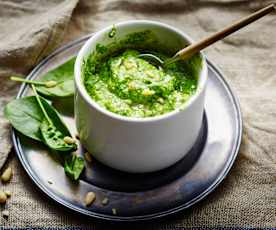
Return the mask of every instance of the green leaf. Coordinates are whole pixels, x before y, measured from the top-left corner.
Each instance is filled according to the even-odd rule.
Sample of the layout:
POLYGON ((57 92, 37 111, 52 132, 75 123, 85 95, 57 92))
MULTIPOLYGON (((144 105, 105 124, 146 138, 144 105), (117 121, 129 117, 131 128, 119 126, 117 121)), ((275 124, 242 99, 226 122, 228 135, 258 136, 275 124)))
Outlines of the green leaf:
POLYGON ((73 154, 72 155, 67 157, 65 160, 64 166, 64 170, 67 176, 71 179, 75 181, 76 181, 79 179, 80 175, 82 172, 84 168, 84 159, 81 157, 77 156, 73 154))
POLYGON ((40 141, 44 143, 50 148, 54 150, 61 151, 72 151, 77 149, 77 144, 66 144, 63 140, 65 136, 71 137, 69 130, 61 119, 58 113, 44 98, 40 97, 39 98, 44 109, 47 113, 47 115, 50 120, 51 125, 47 120, 35 96, 27 97, 16 99, 7 104, 4 111, 6 117, 10 122, 15 129, 21 133, 33 139, 40 141))
POLYGON ((47 145, 50 149, 58 151, 73 151, 77 149, 77 145, 75 143, 69 144, 68 144, 64 142, 64 138, 65 136, 69 136, 70 134, 67 135, 59 130, 54 125, 50 124, 49 123, 47 120, 43 120, 40 126, 41 133, 43 142, 47 145))
POLYGON ((58 113, 46 100, 41 97, 40 98, 37 94, 37 101, 40 100, 41 102, 41 107, 42 105, 41 111, 44 110, 46 114, 47 112, 47 118, 45 113, 44 118, 40 125, 40 129, 42 138, 42 141, 50 148, 54 150, 61 151, 73 151, 77 149, 77 145, 73 143, 74 144, 66 144, 64 141, 64 137, 68 136, 71 137, 71 135, 68 129, 64 123, 61 119, 58 113))
POLYGON ((12 126, 18 131, 26 136, 39 141, 42 141, 41 133, 40 131, 40 127, 41 123, 44 118, 44 116, 40 108, 37 103, 35 96, 31 96, 27 97, 16 99, 12 101, 5 106, 4 113, 5 117, 9 120, 12 126))
POLYGON ((75 59, 77 58, 72 58, 57 68, 49 72, 43 76, 43 77, 39 80, 43 82, 46 81, 55 81, 59 83, 54 87, 49 88, 44 86, 36 86, 37 90, 40 94, 49 98, 58 97, 69 97, 74 95, 74 67, 75 59))
POLYGON ((77 149, 77 145, 75 143, 69 144, 64 141, 64 137, 68 136, 71 137, 70 132, 60 117, 57 111, 43 98, 38 96, 34 86, 33 88, 36 96, 32 96, 16 99, 7 104, 4 110, 5 117, 9 120, 12 126, 18 131, 26 136, 46 144, 51 150, 51 152, 57 153, 57 156, 64 160, 64 168, 66 175, 75 181, 78 180, 80 175, 84 168, 84 160, 80 157, 70 154, 70 151, 73 151, 77 149))

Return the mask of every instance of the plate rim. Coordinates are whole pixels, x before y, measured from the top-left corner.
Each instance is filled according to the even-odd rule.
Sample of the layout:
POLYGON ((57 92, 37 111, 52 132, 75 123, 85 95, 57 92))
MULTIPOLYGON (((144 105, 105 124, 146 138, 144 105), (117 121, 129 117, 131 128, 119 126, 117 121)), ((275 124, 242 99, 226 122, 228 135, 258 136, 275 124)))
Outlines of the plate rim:
MULTIPOLYGON (((208 68, 219 75, 219 79, 226 89, 228 94, 229 94, 235 109, 237 124, 237 139, 232 148, 230 156, 227 160, 226 165, 217 177, 208 188, 192 199, 184 204, 178 206, 161 212, 139 216, 124 217, 104 214, 102 214, 83 209, 76 206, 61 198, 43 184, 41 184, 35 172, 31 169, 29 164, 23 156, 24 154, 18 137, 15 130, 12 128, 12 141, 16 154, 20 161, 20 162, 30 178, 43 193, 60 205, 69 208, 70 211, 74 211, 90 217, 96 218, 102 220, 118 222, 133 222, 153 220, 166 216, 175 214, 186 209, 199 202, 205 198, 218 187, 218 186, 225 178, 228 174, 234 163, 239 151, 242 139, 242 135, 243 125, 241 107, 237 96, 231 89, 229 84, 227 83, 221 70, 208 59, 206 57, 208 68)), ((33 77, 39 69, 52 58, 65 50, 82 42, 94 35, 92 33, 75 40, 57 49, 52 53, 46 57, 27 75, 26 79, 32 79, 33 77)), ((25 82, 21 85, 16 98, 20 98, 24 92, 26 86, 25 82)))

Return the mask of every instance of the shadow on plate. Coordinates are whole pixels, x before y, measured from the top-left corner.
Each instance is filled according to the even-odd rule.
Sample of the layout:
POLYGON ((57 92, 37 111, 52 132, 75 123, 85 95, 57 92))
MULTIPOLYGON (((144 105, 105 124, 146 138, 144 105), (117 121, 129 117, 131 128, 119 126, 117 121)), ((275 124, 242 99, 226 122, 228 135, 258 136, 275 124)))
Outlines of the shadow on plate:
POLYGON ((109 190, 127 192, 133 192, 149 190, 171 182, 181 176, 188 172, 193 166, 201 154, 202 150, 204 147, 206 141, 208 129, 206 115, 204 114, 201 130, 196 142, 191 150, 179 161, 173 165, 165 169, 158 171, 150 173, 144 173, 140 174, 128 173, 113 169, 93 159, 93 163, 86 165, 86 171, 82 174, 81 179, 100 188, 104 188, 109 190))

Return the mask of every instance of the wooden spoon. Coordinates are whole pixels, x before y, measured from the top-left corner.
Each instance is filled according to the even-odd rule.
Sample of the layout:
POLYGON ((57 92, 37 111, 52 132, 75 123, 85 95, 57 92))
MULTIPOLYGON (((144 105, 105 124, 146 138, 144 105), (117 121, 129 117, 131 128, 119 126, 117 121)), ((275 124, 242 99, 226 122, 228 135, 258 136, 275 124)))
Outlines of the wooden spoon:
POLYGON ((271 12, 275 10, 276 10, 275 6, 276 5, 272 4, 236 22, 220 31, 215 33, 204 39, 196 43, 190 45, 184 48, 179 51, 172 57, 164 61, 152 54, 141 54, 138 56, 149 61, 156 64, 156 63, 162 66, 165 66, 179 60, 184 60, 189 58, 198 52, 218 41, 235 32, 240 29, 257 20, 271 12))

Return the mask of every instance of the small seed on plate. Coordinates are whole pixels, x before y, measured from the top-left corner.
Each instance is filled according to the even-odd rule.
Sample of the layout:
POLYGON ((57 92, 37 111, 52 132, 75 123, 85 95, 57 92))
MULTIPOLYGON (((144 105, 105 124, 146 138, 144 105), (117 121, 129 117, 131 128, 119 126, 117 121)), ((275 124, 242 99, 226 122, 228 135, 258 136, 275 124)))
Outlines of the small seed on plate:
POLYGON ((79 134, 77 132, 75 135, 75 138, 79 140, 80 138, 79 134))
POLYGON ((109 201, 110 200, 106 197, 102 200, 101 204, 102 202, 102 205, 107 205, 109 201))
POLYGON ((9 211, 8 210, 4 210, 2 213, 3 217, 8 218, 9 216, 9 211))
POLYGON ((50 81, 45 82, 45 86, 48 88, 51 88, 56 86, 57 84, 57 82, 52 80, 50 81))
POLYGON ((4 182, 7 182, 11 179, 12 175, 12 171, 11 167, 7 167, 9 168, 5 169, 1 176, 1 180, 4 182))
POLYGON ((96 198, 96 194, 93 192, 88 192, 85 197, 85 200, 84 201, 86 206, 90 206, 95 200, 96 198))
POLYGON ((2 191, 0 191, 0 204, 2 204, 6 203, 7 197, 7 195, 2 191))
POLYGON ((8 198, 11 197, 11 192, 9 191, 4 191, 4 192, 8 198))
POLYGON ((65 136, 64 139, 63 139, 66 144, 73 144, 77 141, 72 138, 68 136, 65 136))
POLYGON ((112 211, 113 215, 117 215, 117 210, 114 208, 112 208, 112 211))
POLYGON ((85 160, 90 163, 92 162, 92 158, 90 153, 86 152, 84 155, 85 160))
POLYGON ((54 183, 52 181, 48 180, 48 184, 52 185, 54 183))

